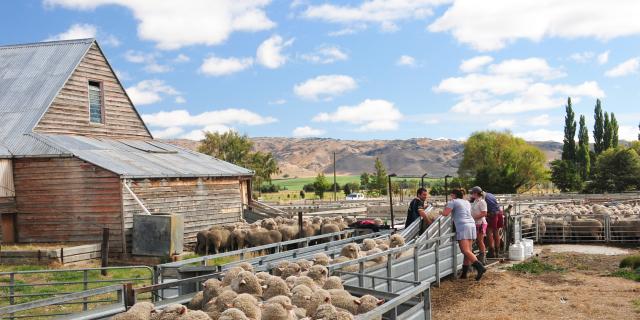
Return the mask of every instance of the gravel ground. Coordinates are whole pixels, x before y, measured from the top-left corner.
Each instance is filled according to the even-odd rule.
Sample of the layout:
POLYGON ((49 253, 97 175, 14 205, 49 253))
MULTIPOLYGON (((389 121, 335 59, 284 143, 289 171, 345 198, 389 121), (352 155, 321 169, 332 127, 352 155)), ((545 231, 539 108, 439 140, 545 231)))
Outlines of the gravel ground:
MULTIPOLYGON (((618 263, 625 255, 610 255, 577 253, 569 252, 555 253, 544 247, 537 258, 543 262, 567 270, 563 272, 550 272, 539 274, 523 274, 505 270, 505 266, 499 266, 491 269, 480 282, 469 280, 443 281, 441 287, 432 289, 432 318, 436 320, 487 319, 572 319, 640 319, 640 282, 607 276, 617 269, 618 263)), ((639 250, 629 250, 629 254, 639 254, 639 250)))

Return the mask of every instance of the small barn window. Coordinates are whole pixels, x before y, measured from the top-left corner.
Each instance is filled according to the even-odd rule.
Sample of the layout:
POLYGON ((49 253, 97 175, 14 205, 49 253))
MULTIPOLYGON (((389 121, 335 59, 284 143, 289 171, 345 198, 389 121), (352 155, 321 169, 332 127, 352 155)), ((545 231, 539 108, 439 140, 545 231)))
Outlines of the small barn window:
POLYGON ((89 103, 90 121, 93 123, 103 123, 103 102, 102 83, 97 81, 89 81, 89 103))

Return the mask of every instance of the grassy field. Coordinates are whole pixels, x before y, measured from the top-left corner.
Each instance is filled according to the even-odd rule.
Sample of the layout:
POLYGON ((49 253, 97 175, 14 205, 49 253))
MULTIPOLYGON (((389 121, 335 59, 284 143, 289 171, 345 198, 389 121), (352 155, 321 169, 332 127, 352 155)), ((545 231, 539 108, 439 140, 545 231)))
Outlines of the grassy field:
MULTIPOLYGON (((314 182, 315 177, 307 177, 303 178, 276 179, 272 180, 273 185, 277 185, 287 189, 289 191, 298 191, 302 190, 303 186, 314 182)), ((359 182, 360 180, 359 176, 337 176, 336 179, 337 183, 342 186, 346 183, 353 182, 359 182)), ((327 175, 326 178, 331 184, 333 181, 333 175, 327 175)))

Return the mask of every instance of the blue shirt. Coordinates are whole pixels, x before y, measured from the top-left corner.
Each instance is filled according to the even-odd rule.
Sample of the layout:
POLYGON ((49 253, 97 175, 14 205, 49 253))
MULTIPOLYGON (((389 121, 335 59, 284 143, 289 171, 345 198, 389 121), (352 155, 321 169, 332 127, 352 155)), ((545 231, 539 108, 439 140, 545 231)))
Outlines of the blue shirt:
POLYGON ((489 193, 485 193, 485 199, 487 206, 487 212, 490 213, 496 213, 500 211, 500 208, 496 198, 493 194, 489 193))

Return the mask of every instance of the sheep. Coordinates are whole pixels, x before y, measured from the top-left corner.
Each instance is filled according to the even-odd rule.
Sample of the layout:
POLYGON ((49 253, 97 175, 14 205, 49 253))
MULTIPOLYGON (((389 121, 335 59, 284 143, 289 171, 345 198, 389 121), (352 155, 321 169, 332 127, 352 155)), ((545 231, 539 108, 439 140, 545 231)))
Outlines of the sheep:
POLYGON ((281 225, 278 230, 281 232, 282 236, 282 241, 286 241, 293 240, 297 238, 299 233, 299 229, 298 226, 294 225, 281 225))
POLYGON ((301 272, 299 264, 291 263, 287 265, 287 267, 283 270, 281 270, 281 277, 284 279, 288 278, 290 276, 296 276, 300 275, 301 272))
POLYGON ((363 314, 368 312, 374 309, 378 306, 384 304, 384 300, 383 299, 379 299, 373 296, 369 295, 365 295, 358 299, 356 301, 357 306, 358 305, 356 314, 363 314))
POLYGON ((286 282, 282 279, 278 277, 272 277, 267 280, 263 288, 263 292, 262 297, 266 300, 276 296, 285 295, 287 296, 291 294, 288 286, 286 282))
POLYGON ((253 267, 250 263, 246 262, 242 262, 237 265, 237 266, 241 268, 246 271, 254 272, 254 268, 253 267))
POLYGON ((344 310, 338 310, 336 320, 354 320, 354 316, 350 313, 344 310))
POLYGON ((318 307, 313 315, 312 319, 325 320, 337 320, 338 314, 338 312, 334 306, 329 304, 323 304, 319 306, 318 307))
MULTIPOLYGON (((365 254, 368 256, 384 252, 382 250, 378 248, 374 248, 366 252, 365 254)), ((387 257, 385 256, 381 256, 373 259, 373 261, 377 264, 381 264, 386 262, 387 261, 387 257)))
POLYGON ((241 310, 234 308, 230 308, 221 313, 218 319, 219 320, 250 320, 246 316, 241 310))
POLYGON ((341 249, 341 256, 352 259, 357 259, 360 255, 360 251, 359 247, 355 244, 353 243, 349 243, 341 249))
MULTIPOLYGON (((283 271, 287 268, 290 263, 289 261, 284 260, 279 262, 272 268, 272 272, 274 276, 282 276, 283 271)), ((286 279, 286 277, 282 277, 285 279, 286 279)))
POLYGON ((307 303, 307 299, 313 294, 313 292, 310 288, 305 285, 296 285, 291 291, 291 300, 293 304, 299 307, 305 308, 306 311, 305 307, 307 303))
POLYGON ((281 242, 282 240, 282 235, 279 231, 275 230, 267 230, 264 229, 260 230, 256 230, 248 232, 247 235, 246 240, 248 244, 254 247, 276 243, 281 242))
MULTIPOLYGON (((340 268, 343 270, 349 272, 354 272, 358 271, 358 266, 357 264, 353 264, 340 268)), ((342 256, 335 259, 334 259, 333 263, 336 264, 345 262, 350 261, 350 258, 342 256)))
POLYGON ((305 259, 300 259, 295 262, 300 268, 300 271, 303 272, 308 271, 313 265, 313 263, 312 262, 305 259))
POLYGON ((305 297, 305 306, 303 307, 307 312, 309 314, 315 314, 318 307, 323 304, 331 304, 331 296, 328 291, 322 289, 318 289, 314 291, 310 297, 309 296, 305 297))
POLYGON ((203 291, 200 291, 195 294, 188 304, 188 307, 192 310, 201 310, 203 306, 204 302, 204 295, 203 291))
POLYGON ((232 301, 232 307, 241 310, 248 318, 257 320, 261 318, 261 310, 255 297, 249 294, 244 293, 239 295, 232 301))
POLYGON ((277 224, 275 220, 271 218, 269 218, 261 220, 261 227, 267 230, 274 230, 277 228, 277 224))
POLYGON ((317 283, 311 278, 307 276, 303 275, 304 276, 300 276, 296 277, 294 282, 293 287, 300 285, 304 285, 312 289, 314 289, 317 287, 317 283))
POLYGON ((405 245, 405 240, 403 236, 399 234, 392 234, 389 240, 389 247, 391 248, 400 247, 405 245))
POLYGON ((264 285, 267 281, 268 280, 273 276, 266 272, 259 272, 255 274, 259 281, 261 285, 264 285))
MULTIPOLYGON (((285 281, 286 283, 290 290, 291 289, 296 286, 296 282, 298 278, 298 276, 290 276, 285 279, 285 281)), ((311 281, 312 282, 314 281, 309 278, 311 281)))
POLYGON ((209 231, 200 231, 196 234, 196 238, 195 253, 202 255, 204 255, 208 253, 208 248, 213 247, 213 246, 210 242, 209 244, 209 239, 208 235, 209 231))
POLYGON ((217 279, 207 279, 203 284, 203 297, 202 304, 201 308, 212 299, 216 297, 224 290, 221 281, 217 279))
POLYGON ((376 241, 372 239, 364 239, 362 244, 361 246, 361 250, 364 251, 369 251, 373 249, 377 246, 376 241))
POLYGON ((327 278, 325 282, 324 281, 323 289, 327 290, 332 289, 344 289, 344 287, 342 281, 339 277, 335 276, 332 276, 327 278))
POLYGON ((186 306, 179 304, 169 304, 161 311, 156 314, 153 319, 156 320, 169 320, 182 319, 187 314, 188 310, 186 306))
POLYGON ((223 311, 232 305, 233 301, 238 295, 236 292, 229 290, 221 293, 215 298, 210 301, 203 307, 203 311, 205 311, 212 319, 216 319, 223 311))
POLYGON ((352 296, 350 293, 345 290, 339 289, 331 289, 327 290, 330 295, 333 306, 346 310, 352 314, 357 314, 358 310, 357 298, 352 296))
POLYGON ((247 233, 250 232, 246 229, 242 229, 238 228, 231 232, 230 239, 230 245, 232 250, 239 250, 245 248, 246 240, 247 233))
POLYGON ((313 256, 312 262, 315 264, 326 266, 327 266, 330 264, 331 260, 325 253, 318 253, 313 256))
POLYGON ((581 240, 585 239, 592 240, 602 240, 603 236, 603 224, 599 221, 595 219, 579 219, 576 217, 571 223, 571 234, 574 240, 581 240))
POLYGON ((244 271, 245 270, 240 267, 231 267, 225 274, 222 282, 222 286, 230 286, 233 280, 237 278, 239 273, 244 271))
POLYGON ((243 271, 239 273, 237 278, 232 281, 231 286, 232 289, 239 294, 243 294, 245 293, 257 296, 262 296, 263 292, 258 280, 252 272, 248 271, 243 271))
POLYGON ((227 250, 229 245, 229 240, 231 233, 229 230, 215 226, 210 229, 207 234, 208 242, 212 244, 213 247, 209 247, 209 250, 213 249, 213 254, 217 254, 227 250))
POLYGON ((389 246, 388 245, 383 243, 384 244, 380 244, 375 248, 382 250, 380 251, 385 251, 389 250, 389 246))
POLYGON ((279 303, 267 303, 262 305, 262 313, 261 320, 296 320, 295 316, 279 303))
POLYGON ((319 265, 315 265, 311 267, 311 268, 307 273, 306 275, 310 278, 318 285, 322 287, 328 276, 328 270, 326 267, 319 265))
POLYGON ((188 310, 186 314, 179 318, 182 320, 212 320, 208 315, 208 314, 202 311, 198 310, 188 310))
POLYGON ((152 303, 148 302, 139 302, 135 304, 127 311, 116 315, 111 318, 113 320, 149 320, 155 312, 155 307, 152 303))
MULTIPOLYGON (((339 226, 333 223, 326 223, 321 225, 320 234, 327 234, 336 233, 341 231, 339 226)), ((325 243, 333 240, 333 236, 329 238, 324 238, 325 243)))

